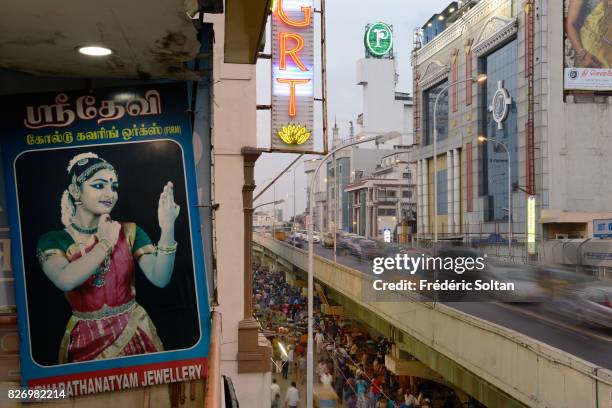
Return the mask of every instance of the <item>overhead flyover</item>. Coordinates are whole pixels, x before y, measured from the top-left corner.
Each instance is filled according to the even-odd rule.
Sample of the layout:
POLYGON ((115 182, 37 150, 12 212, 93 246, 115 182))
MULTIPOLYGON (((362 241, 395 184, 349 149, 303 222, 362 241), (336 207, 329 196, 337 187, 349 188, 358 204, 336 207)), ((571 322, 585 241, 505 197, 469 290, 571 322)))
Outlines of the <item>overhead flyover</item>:
MULTIPOLYGON (((490 407, 502 408, 511 407, 612 407, 612 372, 515 331, 467 314, 440 303, 415 302, 406 296, 406 301, 385 302, 363 299, 362 285, 371 286, 374 277, 316 255, 314 262, 315 279, 327 287, 330 298, 342 305, 354 317, 393 339, 400 348, 416 358, 442 377, 451 385, 490 407)), ((255 256, 271 259, 280 267, 303 271, 307 270, 307 252, 258 234, 253 235, 255 256)))

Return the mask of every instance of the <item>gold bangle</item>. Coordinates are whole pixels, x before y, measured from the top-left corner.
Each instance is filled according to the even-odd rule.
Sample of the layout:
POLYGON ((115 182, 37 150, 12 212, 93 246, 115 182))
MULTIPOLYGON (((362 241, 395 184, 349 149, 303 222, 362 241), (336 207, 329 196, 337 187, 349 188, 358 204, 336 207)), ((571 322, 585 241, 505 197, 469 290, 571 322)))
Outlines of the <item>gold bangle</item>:
POLYGON ((105 239, 100 239, 98 242, 103 248, 107 257, 111 253, 113 248, 109 241, 105 239))
POLYGON ((159 253, 166 255, 174 254, 176 251, 178 244, 177 242, 173 242, 175 243, 165 247, 158 244, 157 249, 156 247, 156 252, 159 253))

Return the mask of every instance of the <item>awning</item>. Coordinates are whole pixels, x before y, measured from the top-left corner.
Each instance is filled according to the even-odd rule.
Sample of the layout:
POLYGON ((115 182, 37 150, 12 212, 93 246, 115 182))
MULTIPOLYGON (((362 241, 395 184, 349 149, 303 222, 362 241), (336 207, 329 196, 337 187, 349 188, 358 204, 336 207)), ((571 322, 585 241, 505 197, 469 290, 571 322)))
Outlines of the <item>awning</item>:
POLYGON ((225 9, 225 63, 248 64, 255 64, 260 47, 263 42, 268 12, 271 8, 271 0, 226 0, 225 9))

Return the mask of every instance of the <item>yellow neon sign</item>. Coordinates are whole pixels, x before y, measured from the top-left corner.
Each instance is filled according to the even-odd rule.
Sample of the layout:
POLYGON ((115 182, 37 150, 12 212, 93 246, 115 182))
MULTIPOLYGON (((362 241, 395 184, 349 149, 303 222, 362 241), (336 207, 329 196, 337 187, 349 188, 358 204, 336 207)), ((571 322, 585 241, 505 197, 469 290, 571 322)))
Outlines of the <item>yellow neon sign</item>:
POLYGON ((279 136, 284 143, 291 145, 299 145, 303 144, 310 138, 311 134, 306 128, 305 126, 298 124, 295 125, 291 124, 286 124, 288 125, 282 127, 282 128, 278 133, 279 136))

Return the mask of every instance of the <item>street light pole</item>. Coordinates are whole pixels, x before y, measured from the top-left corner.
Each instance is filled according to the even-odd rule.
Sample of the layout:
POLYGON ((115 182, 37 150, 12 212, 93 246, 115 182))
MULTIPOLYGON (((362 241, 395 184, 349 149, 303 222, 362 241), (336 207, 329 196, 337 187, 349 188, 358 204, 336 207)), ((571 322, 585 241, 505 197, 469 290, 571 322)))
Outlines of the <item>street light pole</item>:
POLYGON ((336 256, 337 248, 337 243, 336 239, 338 231, 337 224, 338 226, 338 207, 339 199, 338 201, 339 196, 338 187, 339 186, 338 182, 337 165, 336 156, 334 153, 333 157, 334 185, 334 228, 333 232, 334 244, 333 249, 334 263, 338 262, 337 261, 337 254, 336 256))
POLYGON ((438 215, 437 196, 438 198, 437 167, 437 107, 440 96, 448 91, 451 87, 465 82, 480 83, 486 81, 487 77, 484 73, 475 77, 469 77, 449 84, 440 91, 436 97, 434 105, 433 116, 433 173, 434 195, 433 199, 434 215, 434 243, 438 243, 438 224, 437 219, 438 215))
POLYGON ((295 179, 296 174, 296 170, 298 166, 298 164, 297 163, 293 170, 293 221, 292 230, 296 229, 295 228, 296 218, 296 195, 295 191, 296 177, 295 179))
MULTIPOLYGON (((313 237, 313 206, 309 205, 308 234, 308 286, 307 290, 308 300, 308 330, 307 353, 307 408, 313 408, 313 376, 314 372, 313 347, 313 318, 314 298, 313 294, 314 286, 313 259, 314 258, 313 237)), ((318 173, 323 164, 339 150, 359 144, 377 140, 384 141, 401 137, 401 134, 397 132, 390 132, 378 136, 360 139, 337 147, 333 149, 320 161, 315 170, 311 182, 309 196, 309 200, 311 204, 314 202, 314 191, 318 173)))
POLYGON ((504 143, 494 139, 490 139, 484 136, 479 136, 478 138, 479 142, 491 142, 502 147, 504 149, 507 156, 507 160, 508 166, 507 170, 508 174, 508 237, 509 259, 512 255, 512 200, 511 177, 511 162, 510 153, 507 145, 504 143))

